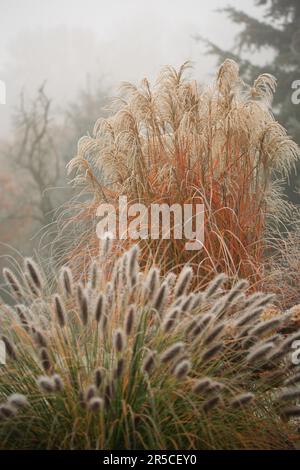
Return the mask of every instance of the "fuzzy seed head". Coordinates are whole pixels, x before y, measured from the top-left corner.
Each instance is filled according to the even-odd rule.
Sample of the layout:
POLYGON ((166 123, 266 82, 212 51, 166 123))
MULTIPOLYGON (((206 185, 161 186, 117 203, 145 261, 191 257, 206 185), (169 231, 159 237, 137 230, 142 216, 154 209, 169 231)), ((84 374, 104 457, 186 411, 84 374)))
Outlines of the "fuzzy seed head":
POLYGON ((124 330, 118 329, 116 331, 115 329, 113 336, 113 340, 114 348, 117 353, 121 353, 124 350, 125 346, 125 337, 123 331, 124 330))
POLYGON ((65 319, 65 307, 63 302, 61 298, 57 293, 54 297, 54 305, 56 317, 60 327, 62 328, 64 327, 66 322, 65 319))
POLYGON ((184 351, 184 347, 185 347, 184 343, 180 342, 177 342, 168 348, 160 355, 160 359, 162 363, 167 363, 171 361, 177 356, 184 351))
POLYGON ((174 374, 177 380, 181 380, 186 378, 191 369, 191 365, 190 361, 185 359, 186 360, 183 360, 177 364, 174 370, 174 374))

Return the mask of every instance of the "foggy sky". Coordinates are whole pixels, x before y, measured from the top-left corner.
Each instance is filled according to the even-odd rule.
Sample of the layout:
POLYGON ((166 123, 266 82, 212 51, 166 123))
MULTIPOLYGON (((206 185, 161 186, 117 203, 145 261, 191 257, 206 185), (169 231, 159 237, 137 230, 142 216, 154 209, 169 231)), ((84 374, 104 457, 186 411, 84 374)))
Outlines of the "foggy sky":
POLYGON ((43 81, 47 80, 47 94, 53 98, 55 105, 63 107, 68 102, 74 100, 79 90, 88 86, 93 90, 100 81, 105 86, 114 87, 122 81, 127 80, 137 82, 146 76, 153 80, 161 66, 167 64, 178 66, 187 60, 192 60, 195 64, 194 76, 204 82, 215 70, 215 59, 204 54, 204 48, 193 40, 193 34, 201 34, 226 48, 232 46, 234 35, 238 30, 225 16, 213 10, 230 4, 253 14, 258 14, 258 10, 253 5, 253 0, 211 0, 207 2, 196 0, 0 0, 0 79, 6 81, 7 91, 7 105, 0 105, 0 138, 9 133, 9 124, 13 109, 17 104, 21 87, 29 95, 35 91, 43 81))

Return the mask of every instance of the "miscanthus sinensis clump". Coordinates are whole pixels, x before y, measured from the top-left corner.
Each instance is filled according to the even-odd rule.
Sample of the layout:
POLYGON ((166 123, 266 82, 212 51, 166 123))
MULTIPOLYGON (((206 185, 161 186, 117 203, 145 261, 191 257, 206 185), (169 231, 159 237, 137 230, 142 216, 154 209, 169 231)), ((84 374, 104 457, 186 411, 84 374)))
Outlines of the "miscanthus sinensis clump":
POLYGON ((292 423, 299 414, 299 370, 293 370, 289 356, 292 343, 300 334, 284 337, 280 332, 289 317, 288 312, 273 320, 264 321, 259 318, 273 298, 262 293, 247 294, 248 282, 230 283, 224 274, 216 277, 204 291, 191 291, 193 270, 185 265, 181 274, 162 276, 156 266, 140 273, 137 248, 133 247, 114 262, 108 260, 108 247, 91 262, 91 273, 87 279, 75 279, 69 268, 64 266, 57 276, 56 288, 47 284, 46 277, 34 262, 26 260, 23 273, 17 275, 7 270, 5 277, 15 303, 13 307, 1 306, 1 336, 6 348, 7 363, 0 368, 0 448, 51 449, 55 448, 72 449, 222 449, 271 449, 291 447, 292 423))

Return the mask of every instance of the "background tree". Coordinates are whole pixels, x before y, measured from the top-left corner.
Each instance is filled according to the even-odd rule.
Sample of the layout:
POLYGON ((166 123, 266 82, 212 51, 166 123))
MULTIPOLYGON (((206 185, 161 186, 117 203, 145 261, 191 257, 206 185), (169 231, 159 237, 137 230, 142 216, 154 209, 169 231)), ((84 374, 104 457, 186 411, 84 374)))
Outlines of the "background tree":
MULTIPOLYGON (((292 86, 293 82, 300 79, 300 0, 255 0, 257 7, 264 10, 263 21, 255 18, 238 9, 231 7, 225 8, 219 11, 226 13, 231 21, 242 26, 241 32, 237 35, 235 45, 232 50, 225 50, 212 42, 199 36, 194 39, 205 41, 208 47, 208 53, 215 54, 221 63, 225 58, 232 58, 241 64, 241 73, 248 79, 252 79, 262 73, 267 72, 275 76, 279 82, 275 97, 274 106, 276 117, 287 129, 291 136, 300 144, 300 105, 293 104, 292 99, 293 90, 292 86), (267 62, 262 65, 259 64, 259 53, 263 53, 263 57, 268 56, 267 62)), ((287 187, 287 192, 290 199, 295 202, 300 202, 300 198, 297 192, 297 177, 294 172, 290 174, 290 183, 287 187)))

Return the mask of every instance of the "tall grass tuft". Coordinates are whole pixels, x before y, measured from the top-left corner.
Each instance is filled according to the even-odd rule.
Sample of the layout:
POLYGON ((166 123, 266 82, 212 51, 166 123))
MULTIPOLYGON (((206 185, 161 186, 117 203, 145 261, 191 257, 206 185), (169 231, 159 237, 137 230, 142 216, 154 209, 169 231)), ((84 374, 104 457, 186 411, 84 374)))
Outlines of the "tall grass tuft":
POLYGON ((287 211, 287 203, 279 196, 278 183, 272 184, 272 172, 284 179, 299 157, 299 149, 272 115, 270 107, 276 83, 275 78, 267 74, 260 76, 251 87, 241 80, 237 63, 226 59, 212 85, 203 89, 193 80, 187 78, 188 63, 178 70, 168 67, 164 67, 154 87, 145 78, 139 86, 124 84, 120 98, 114 104, 110 118, 99 119, 95 125, 93 136, 82 137, 78 145, 78 155, 69 163, 69 171, 76 170, 74 184, 83 186, 83 192, 89 196, 86 204, 79 203, 75 209, 76 228, 81 226, 81 231, 76 238, 76 245, 69 255, 76 270, 80 270, 89 263, 85 256, 86 252, 96 253, 98 242, 95 232, 96 209, 101 202, 110 203, 118 207, 118 197, 126 194, 129 204, 139 202, 149 207, 151 203, 165 204, 191 204, 195 209, 197 204, 205 204, 205 238, 204 249, 193 253, 184 249, 186 239, 156 240, 141 240, 142 261, 145 266, 149 258, 157 263, 164 273, 188 263, 195 268, 194 282, 204 286, 218 273, 223 272, 231 276, 246 278, 257 288, 265 275, 263 265, 268 232, 287 211))
MULTIPOLYGON (((187 271, 190 278, 196 275, 185 267, 179 275, 180 284, 170 282, 153 267, 148 270, 141 269, 137 250, 131 250, 114 261, 95 258, 90 261, 97 273, 97 282, 91 287, 90 278, 80 284, 81 295, 78 302, 77 285, 62 287, 62 276, 59 272, 55 283, 44 283, 38 297, 32 292, 21 299, 30 319, 25 330, 19 315, 0 305, 1 315, 7 317, 1 325, 1 335, 7 347, 7 364, 0 367, 0 448, 5 449, 263 449, 292 448, 293 428, 288 421, 299 415, 296 404, 299 393, 296 384, 300 372, 293 372, 289 360, 290 346, 297 335, 283 337, 278 332, 285 324, 286 316, 272 325, 272 333, 278 333, 273 343, 259 315, 253 315, 259 304, 268 307, 269 295, 246 295, 247 283, 240 282, 229 291, 225 289, 212 296, 212 284, 204 291, 198 291, 184 282, 187 271), (116 270, 125 265, 129 267, 122 289, 110 290, 116 270), (157 301, 157 296, 148 297, 155 284, 156 295, 163 286, 168 286, 162 303, 157 301), (45 341, 35 341, 38 330, 45 341), (126 262, 134 258, 134 270, 126 262), (243 297, 232 295, 237 289, 243 297), (138 281, 132 284, 132 272, 138 281), (244 344, 250 334, 250 346, 244 344), (221 316, 219 306, 220 302, 224 306, 221 316), (246 323, 238 321, 248 315, 246 323), (292 383, 294 388, 285 388, 292 383), (45 318, 41 323, 42 311, 45 318)), ((20 292, 26 291, 25 277, 17 290, 13 289, 15 300, 14 312, 20 304, 20 292)), ((68 280, 75 278, 70 270, 65 271, 68 280)), ((11 284, 11 275, 6 281, 11 284)))

